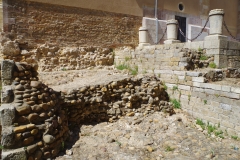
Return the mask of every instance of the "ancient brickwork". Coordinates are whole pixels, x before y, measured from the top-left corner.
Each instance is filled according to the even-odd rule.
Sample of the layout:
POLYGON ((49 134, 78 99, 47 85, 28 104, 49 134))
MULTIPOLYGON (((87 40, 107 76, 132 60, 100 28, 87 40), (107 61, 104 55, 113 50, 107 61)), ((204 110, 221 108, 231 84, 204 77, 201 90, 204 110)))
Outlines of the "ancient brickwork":
POLYGON ((142 17, 107 12, 87 9, 70 7, 32 2, 20 0, 13 0, 4 2, 4 10, 7 10, 4 14, 4 30, 12 33, 13 38, 17 32, 19 36, 22 35, 28 40, 30 48, 37 44, 48 42, 55 43, 62 46, 85 45, 94 45, 92 46, 100 45, 123 44, 138 44, 138 30, 141 25, 142 17))

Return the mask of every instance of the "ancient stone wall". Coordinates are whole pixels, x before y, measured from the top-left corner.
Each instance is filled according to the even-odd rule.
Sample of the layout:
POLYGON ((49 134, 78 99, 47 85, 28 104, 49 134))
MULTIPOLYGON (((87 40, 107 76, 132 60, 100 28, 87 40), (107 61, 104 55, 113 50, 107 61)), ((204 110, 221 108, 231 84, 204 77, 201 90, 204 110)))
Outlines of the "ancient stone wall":
POLYGON ((238 78, 240 74, 238 63, 231 63, 230 58, 235 62, 239 60, 240 57, 239 52, 240 50, 238 42, 224 41, 203 41, 205 42, 183 43, 167 45, 146 46, 133 49, 126 47, 115 51, 115 61, 116 65, 123 64, 129 66, 138 66, 138 71, 143 74, 148 73, 153 73, 164 81, 170 98, 180 101, 182 108, 192 114, 194 118, 199 118, 217 125, 219 123, 223 130, 227 130, 228 133, 232 135, 239 135, 240 127, 238 123, 239 122, 240 104, 240 86, 236 84, 238 81, 231 83, 218 83, 228 78, 238 78), (215 62, 227 68, 220 69, 212 68, 208 66, 211 62, 215 62), (207 60, 201 60, 201 56, 202 54, 206 56, 207 60))
POLYGON ((94 47, 61 47, 51 44, 44 44, 32 49, 25 48, 21 45, 24 45, 26 41, 22 41, 18 39, 11 41, 8 37, 4 36, 2 38, 2 44, 0 47, 2 59, 8 59, 13 60, 16 62, 25 62, 31 64, 35 64, 39 66, 38 71, 43 71, 47 72, 52 71, 69 70, 73 70, 84 69, 89 67, 102 66, 109 66, 113 65, 114 53, 112 48, 94 47))
POLYGON ((2 104, 0 110, 0 118, 2 130, 1 135, 2 159, 6 160, 45 159, 56 157, 59 152, 64 148, 64 143, 69 135, 69 129, 72 125, 95 121, 96 122, 107 121, 112 122, 124 116, 132 116, 136 114, 146 114, 158 111, 162 111, 170 114, 174 114, 173 106, 169 101, 168 95, 159 79, 155 77, 133 78, 127 78, 114 82, 109 83, 83 87, 74 89, 67 92, 57 92, 47 86, 38 80, 37 64, 30 65, 22 62, 16 62, 9 60, 4 60, 1 67, 3 88, 2 95, 2 104))
POLYGON ((64 111, 60 108, 63 101, 60 93, 55 91, 38 81, 37 74, 37 67, 29 65, 26 63, 15 63, 9 60, 2 62, 2 80, 3 84, 2 97, 2 104, 0 109, 2 130, 1 145, 3 148, 2 159, 34 159, 46 159, 57 155, 61 148, 63 141, 68 137, 68 131, 67 118, 64 111))
POLYGON ((138 44, 138 30, 141 25, 142 18, 140 17, 123 14, 112 13, 108 12, 80 8, 34 2, 22 0, 13 0, 9 1, 4 1, 4 31, 11 33, 12 38, 22 35, 28 42, 28 47, 32 48, 39 44, 43 44, 46 42, 54 43, 61 46, 69 46, 90 45, 94 46, 98 45, 127 44, 138 44))
POLYGON ((167 101, 169 101, 167 93, 165 91, 164 87, 157 77, 144 77, 142 78, 129 78, 112 82, 107 84, 83 87, 72 91, 67 95, 65 97, 65 104, 69 111, 69 123, 79 123, 95 121, 95 122, 108 121, 112 122, 124 116, 133 116, 137 114, 147 115, 148 113, 152 113, 156 111, 161 111, 172 114, 174 113, 172 104, 167 101))
POLYGON ((239 69, 240 55, 240 42, 221 40, 210 40, 208 41, 191 42, 183 43, 171 44, 159 45, 155 45, 140 47, 135 48, 137 49, 132 49, 129 47, 125 47, 119 48, 115 50, 115 62, 117 65, 120 64, 127 63, 126 64, 138 66, 140 73, 147 71, 150 72, 156 69, 190 70, 193 70, 198 68, 202 68, 201 65, 197 66, 197 64, 202 63, 202 66, 206 68, 211 62, 215 63, 217 68, 239 69), (206 60, 200 60, 201 56, 205 56, 206 60), (132 61, 126 62, 126 57, 132 61), (190 66, 191 64, 196 67, 190 66))

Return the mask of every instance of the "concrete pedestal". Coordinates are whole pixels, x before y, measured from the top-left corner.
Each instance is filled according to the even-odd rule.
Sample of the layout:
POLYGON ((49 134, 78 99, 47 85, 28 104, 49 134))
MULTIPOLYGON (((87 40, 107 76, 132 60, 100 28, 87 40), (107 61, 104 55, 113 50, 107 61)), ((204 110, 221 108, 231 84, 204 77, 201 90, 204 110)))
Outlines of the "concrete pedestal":
POLYGON ((221 35, 208 35, 210 36, 206 36, 204 39, 204 41, 208 41, 217 40, 227 40, 227 36, 221 35))
POLYGON ((210 35, 222 35, 222 25, 224 14, 224 10, 222 9, 213 9, 215 10, 211 10, 209 14, 210 30, 210 35))
POLYGON ((178 31, 177 24, 178 26, 178 21, 174 19, 170 19, 172 20, 168 20, 167 23, 167 40, 164 41, 164 44, 180 43, 182 42, 178 40, 177 39, 177 35, 178 31))
POLYGON ((148 31, 146 27, 140 27, 139 30, 139 46, 145 46, 150 45, 148 38, 148 31))

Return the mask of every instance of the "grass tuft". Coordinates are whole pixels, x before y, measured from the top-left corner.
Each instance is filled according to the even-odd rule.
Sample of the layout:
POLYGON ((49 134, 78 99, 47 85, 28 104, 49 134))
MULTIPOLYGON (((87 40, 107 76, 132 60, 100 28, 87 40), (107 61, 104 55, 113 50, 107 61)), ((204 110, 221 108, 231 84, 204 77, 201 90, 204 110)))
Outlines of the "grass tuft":
POLYGON ((167 152, 174 151, 176 149, 169 147, 171 146, 166 146, 165 151, 167 152))
POLYGON ((216 68, 217 66, 214 62, 210 62, 209 65, 210 68, 216 68))
POLYGON ((177 99, 172 99, 171 101, 174 107, 175 108, 180 109, 181 107, 180 101, 176 100, 177 99))

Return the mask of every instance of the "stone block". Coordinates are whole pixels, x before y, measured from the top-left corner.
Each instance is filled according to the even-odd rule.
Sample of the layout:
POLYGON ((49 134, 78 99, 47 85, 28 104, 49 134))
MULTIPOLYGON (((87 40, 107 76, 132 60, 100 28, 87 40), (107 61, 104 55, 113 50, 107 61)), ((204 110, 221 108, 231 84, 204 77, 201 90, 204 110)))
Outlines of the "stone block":
POLYGON ((232 41, 228 41, 228 49, 232 50, 236 50, 240 49, 239 46, 239 42, 232 41))
POLYGON ((181 80, 185 80, 185 76, 178 76, 178 79, 181 80))
POLYGON ((199 82, 204 83, 205 82, 205 78, 203 77, 192 77, 192 81, 195 82, 199 82))
POLYGON ((177 85, 175 84, 165 83, 165 84, 168 88, 172 88, 177 85))
POLYGON ((223 51, 220 49, 206 49, 206 54, 209 55, 218 55, 222 54, 223 51))
POLYGON ((216 40, 212 39, 214 40, 208 40, 204 41, 204 48, 207 49, 224 49, 228 48, 228 41, 226 40, 216 40))
POLYGON ((173 71, 173 75, 174 74, 181 76, 185 76, 186 72, 184 71, 173 71))
POLYGON ((173 71, 171 70, 154 70, 155 75, 156 74, 160 74, 158 73, 163 74, 173 74, 173 71))
POLYGON ((3 86, 2 88, 1 99, 2 103, 9 103, 13 102, 14 98, 14 96, 12 86, 6 85, 8 86, 3 86))
POLYGON ((186 62, 179 62, 179 66, 182 67, 184 67, 188 65, 188 63, 186 62))
POLYGON ((198 82, 193 82, 193 86, 196 87, 200 87, 202 84, 198 82))
POLYGON ((197 72, 187 71, 186 74, 187 76, 196 77, 202 76, 202 73, 201 72, 197 72))
POLYGON ((240 95, 235 93, 227 92, 225 92, 221 91, 220 95, 226 97, 235 99, 239 99, 240 97, 240 95))
POLYGON ((216 61, 215 63, 215 59, 217 60, 217 58, 215 58, 215 57, 218 57, 218 55, 216 55, 215 54, 214 59, 215 64, 219 67, 217 68, 224 68, 228 67, 228 57, 225 55, 219 55, 219 60, 218 62, 216 61))
POLYGON ((3 127, 2 130, 1 145, 5 148, 7 149, 12 148, 15 144, 15 135, 13 131, 13 128, 11 127, 3 127))
POLYGON ((179 85, 178 88, 184 90, 190 91, 191 89, 191 87, 189 86, 183 85, 179 85))
POLYGON ((179 57, 174 57, 170 58, 170 61, 178 61, 176 62, 180 61, 180 58, 179 57))
POLYGON ((12 77, 14 66, 15 65, 14 61, 10 60, 4 60, 3 62, 2 60, 1 67, 1 74, 2 80, 10 80, 14 77, 12 77))
POLYGON ((15 118, 15 107, 10 104, 2 104, 0 108, 0 115, 1 125, 4 126, 9 126, 13 125, 15 118))
POLYGON ((20 148, 15 150, 3 151, 2 154, 2 160, 27 160, 27 156, 25 151, 24 148, 20 148))
POLYGON ((191 49, 198 50, 199 48, 202 49, 204 48, 204 41, 197 41, 195 42, 191 42, 190 44, 190 48, 188 49, 191 49))
POLYGON ((194 87, 193 90, 195 92, 205 92, 205 89, 194 87))
POLYGON ((229 92, 231 91, 231 87, 230 86, 226 86, 222 85, 222 91, 229 92))
POLYGON ((235 87, 231 87, 231 92, 240 94, 240 88, 235 87))

